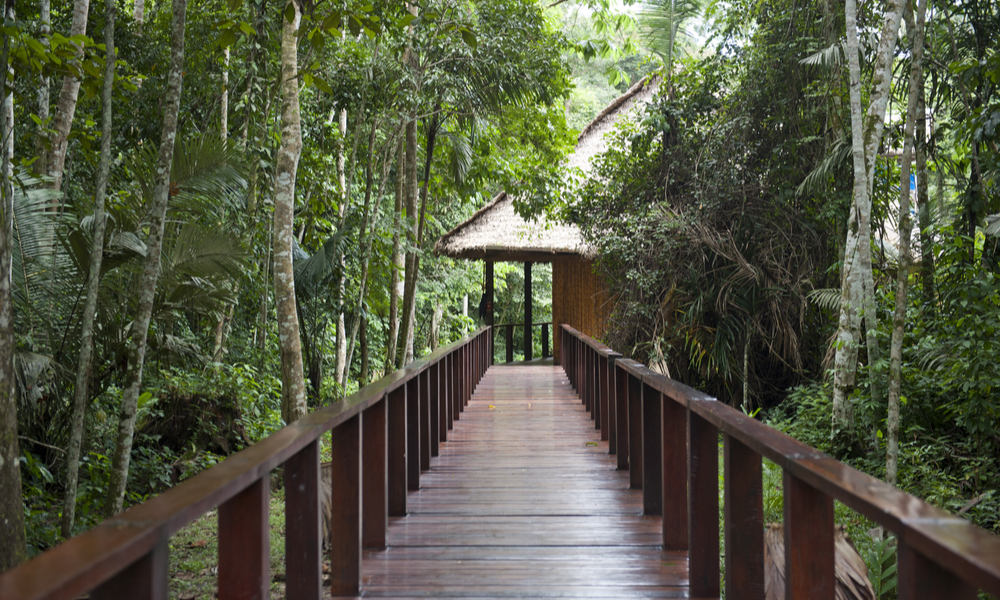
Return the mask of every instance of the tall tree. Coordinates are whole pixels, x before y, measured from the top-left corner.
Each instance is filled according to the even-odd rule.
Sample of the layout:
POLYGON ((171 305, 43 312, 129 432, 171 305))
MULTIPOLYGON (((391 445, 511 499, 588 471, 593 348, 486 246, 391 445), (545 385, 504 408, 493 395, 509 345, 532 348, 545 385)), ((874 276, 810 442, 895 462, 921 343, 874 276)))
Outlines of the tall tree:
POLYGON ((912 43, 907 109, 904 136, 904 144, 901 161, 899 216, 899 253, 897 276, 897 285, 890 351, 890 362, 888 396, 886 471, 886 481, 894 486, 897 482, 898 460, 898 441, 900 422, 901 372, 903 338, 908 302, 908 285, 910 266, 910 242, 912 223, 910 216, 910 180, 911 162, 914 146, 914 131, 919 118, 917 111, 924 104, 918 97, 923 91, 920 81, 923 77, 923 64, 926 0, 919 0, 915 24, 912 7, 905 10, 907 30, 912 43))
POLYGON ((850 101, 854 181, 852 204, 848 224, 842 278, 841 305, 834 363, 833 433, 853 429, 853 408, 848 393, 856 368, 857 348, 861 341, 861 317, 864 312, 869 364, 877 362, 879 353, 875 330, 874 284, 871 269, 871 193, 873 186, 875 164, 884 126, 885 113, 888 102, 895 45, 904 4, 903 0, 891 0, 887 3, 879 45, 874 63, 868 111, 862 110, 861 75, 856 0, 845 0, 845 14, 847 33, 847 50, 850 79, 850 101))
MULTIPOLYGON (((13 217, 12 156, 7 152, 8 140, 13 137, 12 124, 4 114, 0 121, 0 145, 2 157, 0 168, 0 252, 0 572, 21 563, 27 556, 20 470, 20 455, 18 439, 14 357, 15 352, 14 319, 12 299, 13 285, 11 276, 14 246, 13 217)), ((4 31, 2 38, 0 93, 5 99, 8 95, 8 74, 9 38, 4 31)), ((14 0, 5 0, 4 5, 4 27, 14 27, 14 0)))
POLYGON ((112 460, 112 469, 105 512, 109 515, 122 511, 134 433, 136 416, 149 328, 160 265, 160 260, 165 224, 165 216, 171 189, 171 175, 183 79, 186 0, 173 0, 171 54, 164 105, 163 125, 150 208, 145 262, 140 282, 138 310, 132 325, 132 337, 129 347, 125 386, 122 397, 115 451, 112 460))
POLYGON ((61 531, 64 538, 71 537, 74 523, 78 480, 79 462, 84 434, 85 415, 92 367, 94 326, 97 304, 106 225, 105 202, 110 166, 112 127, 112 97, 116 55, 114 40, 116 9, 115 0, 106 0, 105 46, 106 50, 104 78, 102 90, 102 133, 97 185, 92 222, 93 229, 89 269, 86 282, 86 296, 81 326, 80 354, 78 363, 74 395, 70 442, 67 454, 67 471, 61 531))
MULTIPOLYGON (((47 75, 41 74, 39 78, 37 114, 41 123, 39 127, 39 132, 36 138, 36 155, 38 159, 35 164, 36 173, 47 175, 45 159, 47 153, 45 128, 49 125, 48 121, 50 116, 50 81, 47 75)), ((50 0, 40 0, 39 7, 39 37, 42 44, 47 47, 49 46, 48 38, 51 33, 51 21, 50 0)))
POLYGON ((282 416, 287 424, 306 414, 307 410, 299 323, 297 314, 293 263, 295 186, 297 169, 302 149, 297 50, 299 28, 301 21, 301 9, 296 0, 288 0, 284 13, 281 46, 281 145, 277 156, 273 234, 274 238, 274 284, 281 355, 282 400, 281 405, 282 416))
MULTIPOLYGON (((71 75, 63 77, 63 82, 56 107, 55 118, 53 125, 54 133, 51 143, 51 148, 45 160, 46 171, 52 179, 54 189, 61 190, 70 133, 75 113, 81 83, 79 79, 71 75)), ((85 35, 88 21, 89 5, 89 0, 74 0, 72 21, 69 37, 85 35)), ((78 47, 78 54, 82 55, 83 51, 82 47, 78 47)))

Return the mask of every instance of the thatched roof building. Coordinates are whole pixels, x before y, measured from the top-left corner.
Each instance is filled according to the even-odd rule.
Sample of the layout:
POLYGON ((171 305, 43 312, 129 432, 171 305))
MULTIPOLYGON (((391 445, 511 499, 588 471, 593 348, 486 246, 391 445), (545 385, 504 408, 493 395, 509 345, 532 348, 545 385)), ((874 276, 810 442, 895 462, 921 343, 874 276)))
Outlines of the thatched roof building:
MULTIPOLYGON (((552 276, 553 347, 555 359, 559 361, 559 324, 568 323, 588 335, 599 338, 604 328, 604 284, 594 267, 595 249, 584 240, 578 227, 573 224, 550 221, 544 218, 528 222, 515 212, 512 195, 502 191, 489 203, 440 239, 433 248, 436 254, 463 259, 484 259, 486 274, 486 323, 493 325, 493 261, 513 261, 525 263, 526 294, 524 323, 532 323, 530 294, 531 262, 549 262, 553 263, 552 276)), ((659 76, 639 82, 605 108, 579 135, 577 146, 567 159, 567 166, 589 174, 592 159, 606 150, 608 142, 605 137, 623 117, 638 115, 651 100, 660 82, 659 76)), ((525 327, 525 359, 531 359, 531 327, 525 327)))
MULTIPOLYGON (((594 249, 585 243, 577 225, 540 219, 528 222, 515 212, 511 195, 502 191, 492 201, 445 235, 436 244, 434 250, 436 254, 465 259, 486 259, 498 261, 522 261, 549 262, 556 258, 568 256, 594 257, 594 249)), ((606 135, 623 116, 636 114, 650 101, 660 82, 659 76, 639 82, 605 108, 579 135, 577 146, 567 159, 567 167, 580 169, 584 174, 589 174, 593 158, 607 149, 606 135)))

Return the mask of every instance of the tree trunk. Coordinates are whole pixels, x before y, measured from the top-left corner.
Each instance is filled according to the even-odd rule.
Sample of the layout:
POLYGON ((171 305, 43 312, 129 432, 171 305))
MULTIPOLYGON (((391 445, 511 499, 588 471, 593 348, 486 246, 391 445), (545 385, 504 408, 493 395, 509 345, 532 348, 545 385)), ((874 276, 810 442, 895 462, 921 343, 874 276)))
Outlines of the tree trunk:
POLYGON ((139 33, 141 34, 142 30, 142 25, 144 21, 144 0, 134 0, 133 17, 134 20, 138 26, 139 33))
MULTIPOLYGON (((49 126, 50 110, 50 81, 48 76, 40 74, 38 93, 38 116, 41 122, 35 142, 35 155, 37 159, 34 165, 35 172, 43 175, 47 174, 48 135, 44 129, 49 126)), ((39 37, 42 44, 48 49, 49 47, 48 37, 51 33, 50 0, 40 0, 39 9, 39 18, 40 22, 39 29, 39 37)))
POLYGON ((934 307, 936 295, 935 286, 935 265, 929 199, 927 164, 927 133, 925 92, 923 77, 918 82, 918 98, 917 117, 915 135, 915 151, 917 190, 917 206, 921 253, 921 274, 923 301, 927 310, 934 311, 934 307))
POLYGON ((363 312, 360 317, 360 346, 361 358, 359 387, 364 387, 369 383, 370 375, 369 349, 367 337, 367 318, 363 312))
MULTIPOLYGON (((12 301, 13 286, 11 276, 13 252, 13 217, 12 158, 6 151, 8 138, 12 138, 12 127, 5 114, 0 120, 0 140, 4 149, 0 171, 0 572, 19 564, 27 558, 18 439, 14 360, 15 350, 14 319, 12 301)), ((13 0, 5 0, 4 27, 11 27, 15 25, 13 0)), ((8 65, 9 39, 4 32, 2 40, 2 58, 0 64, 8 65)), ((8 89, 8 69, 4 68, 0 74, 0 90, 8 89)))
POLYGON ((300 8, 296 0, 290 0, 286 6, 293 7, 294 17, 291 22, 283 18, 281 50, 281 78, 282 100, 281 123, 281 147, 277 157, 274 218, 274 284, 282 367, 282 416, 286 423, 290 423, 305 415, 307 410, 299 327, 297 315, 293 263, 294 211, 296 173, 302 147, 297 71, 297 37, 301 16, 300 8))
POLYGON ((106 52, 104 79, 102 91, 102 133, 93 218, 93 232, 89 270, 86 285, 86 298, 82 317, 80 353, 75 385, 70 443, 68 448, 66 485, 61 526, 61 533, 64 538, 70 538, 73 530, 78 479, 79 463, 84 434, 85 414, 89 392, 92 364, 94 324, 97 307, 106 222, 104 206, 110 169, 114 67, 116 58, 114 35, 116 8, 114 0, 106 0, 105 48, 106 52))
POLYGON ((406 144, 405 139, 400 144, 397 152, 395 196, 393 231, 393 242, 390 287, 389 330, 387 344, 387 351, 384 370, 386 374, 392 372, 395 365, 399 327, 400 272, 403 268, 401 248, 402 209, 404 181, 403 171, 405 160, 405 152, 406 144))
POLYGON ((413 330, 417 265, 416 267, 417 248, 416 244, 417 230, 417 170, 416 166, 417 152, 417 122, 414 114, 407 124, 405 132, 406 142, 406 156, 404 164, 404 196, 406 208, 407 233, 410 243, 410 250, 406 253, 405 266, 399 354, 396 364, 396 368, 401 368, 413 360, 413 330))
MULTIPOLYGON (((53 178, 53 189, 61 190, 68 145, 68 139, 76 108, 80 85, 80 81, 73 76, 64 76, 63 82, 56 108, 55 119, 53 125, 54 132, 49 156, 46 162, 48 173, 53 178)), ((72 24, 68 37, 86 34, 89 8, 89 0, 74 0, 72 24)))
MULTIPOLYGON (((890 0, 886 13, 872 80, 872 91, 867 113, 862 114, 861 97, 861 74, 858 53, 857 0, 846 0, 847 51, 850 76, 850 100, 854 173, 853 200, 846 238, 840 316, 836 343, 832 424, 834 434, 853 429, 853 409, 848 394, 854 382, 853 372, 856 368, 857 345, 860 341, 860 313, 863 308, 866 318, 865 324, 870 366, 879 359, 879 349, 875 333, 877 318, 875 308, 870 249, 871 194, 875 161, 881 137, 888 96, 894 50, 903 4, 902 0, 890 0)), ((872 380, 873 398, 880 395, 879 382, 872 380)))
MULTIPOLYGON (((335 374, 337 382, 347 382, 344 376, 347 348, 347 333, 345 323, 344 311, 345 279, 346 275, 345 271, 346 265, 343 253, 338 253, 339 257, 340 273, 337 277, 337 290, 340 308, 337 318, 337 328, 335 358, 335 374)), ((342 200, 339 207, 339 215, 341 226, 343 227, 346 207, 348 203, 345 170, 346 164, 345 145, 347 130, 347 109, 341 109, 339 116, 339 128, 341 139, 337 157, 337 170, 339 186, 342 193, 342 200)), ((364 118, 363 114, 359 116, 359 121, 364 118)))
POLYGON ((129 349, 125 388, 123 393, 115 451, 113 456, 111 479, 109 485, 106 512, 109 516, 122 510, 130 459, 138 400, 142 379, 143 366, 157 280, 159 273, 165 216, 170 194, 170 177, 177 129, 183 77, 186 0, 173 0, 171 55, 166 96, 164 100, 163 128, 156 169, 156 182, 152 193, 149 222, 149 232, 146 243, 147 253, 140 284, 138 313, 132 325, 133 331, 129 349))
POLYGON ((439 300, 435 299, 432 313, 430 331, 430 346, 432 351, 437 349, 439 345, 439 332, 442 316, 443 318, 443 309, 439 300))
POLYGON ((906 315, 910 258, 910 242, 912 223, 910 217, 910 165, 914 143, 914 133, 920 101, 922 70, 926 0, 919 0, 915 26, 911 8, 907 7, 907 30, 912 36, 911 65, 906 119, 901 167, 901 187, 899 211, 899 227, 900 233, 896 299, 891 342, 888 399, 886 470, 886 481, 893 486, 897 484, 898 458, 898 441, 900 422, 901 371, 902 347, 906 315))

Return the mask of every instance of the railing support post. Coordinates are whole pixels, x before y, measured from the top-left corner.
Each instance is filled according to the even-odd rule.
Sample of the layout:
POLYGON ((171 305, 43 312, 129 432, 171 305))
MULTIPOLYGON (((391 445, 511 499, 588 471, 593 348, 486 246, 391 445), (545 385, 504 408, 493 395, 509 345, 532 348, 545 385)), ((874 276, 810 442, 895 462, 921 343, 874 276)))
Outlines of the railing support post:
POLYGON ((762 467, 760 454, 728 435, 724 435, 724 510, 726 591, 735 597, 748 600, 765 600, 764 574, 764 549, 762 495, 762 467))
POLYGON ((219 600, 264 600, 270 597, 270 557, 268 523, 269 495, 269 482, 266 474, 241 492, 220 506, 218 512, 218 547, 219 557, 218 574, 219 600))
POLYGON ((505 327, 505 344, 506 348, 505 352, 506 356, 505 357, 507 363, 513 362, 513 325, 508 323, 505 327))
POLYGON ((642 416, 642 381, 629 372, 628 377, 628 403, 629 425, 629 457, 630 485, 631 489, 642 489, 643 481, 643 439, 642 416))
POLYGON ((332 481, 330 516, 331 543, 330 554, 330 590, 332 596, 355 596, 360 592, 361 572, 361 436, 361 413, 342 423, 331 431, 332 481))
POLYGON ((663 466, 662 429, 662 394, 650 385, 642 384, 642 463, 643 514, 653 516, 663 516, 663 466))
POLYGON ((388 495, 388 516, 405 516, 407 512, 407 453, 408 449, 407 438, 407 413, 406 386, 402 385, 388 393, 387 403, 388 414, 387 463, 388 495))
POLYGON ((447 441, 448 420, 447 415, 447 404, 443 379, 445 361, 441 360, 430 367, 430 392, 432 400, 432 456, 437 457, 440 453, 440 443, 447 441))
POLYGON ((425 471, 429 470, 433 444, 432 441, 432 406, 435 402, 435 398, 431 397, 429 393, 430 386, 429 377, 429 369, 425 369, 416 378, 419 389, 420 403, 420 470, 425 471))
POLYGON ((322 593, 321 554, 321 517, 318 491, 321 486, 319 444, 315 440, 286 461, 284 470, 285 492, 285 523, 286 597, 290 600, 304 600, 317 598, 322 593))
POLYGON ((609 404, 608 370, 609 360, 608 356, 604 355, 598 355, 597 360, 598 399, 599 409, 599 425, 602 441, 608 441, 610 436, 610 416, 609 412, 614 409, 609 404))
POLYGON ((549 339, 549 323, 542 323, 542 358, 546 358, 550 356, 549 339))
POLYGON ((419 387, 419 377, 414 377, 405 383, 407 403, 407 490, 416 491, 420 489, 421 445, 421 433, 420 428, 422 399, 419 387))
POLYGON ((388 505, 387 460, 387 440, 388 428, 387 409, 388 397, 373 405, 363 411, 362 424, 362 500, 362 545, 366 548, 382 549, 386 547, 388 505))
POLYGON ((786 600, 833 600, 835 591, 834 562, 834 541, 833 502, 831 498, 792 475, 786 470, 784 474, 784 527, 786 600))
POLYGON ((628 384, 629 376, 623 367, 619 366, 616 361, 615 370, 615 398, 617 418, 616 424, 617 430, 617 469, 621 471, 629 469, 630 450, 628 396, 628 384))
POLYGON ((719 547, 718 463, 718 432, 717 428, 688 408, 688 435, 690 448, 689 485, 689 578, 691 595, 701 597, 716 597, 720 596, 719 547))
POLYGON ((95 600, 116 600, 123 598, 138 600, 168 600, 168 578, 169 568, 168 551, 169 547, 167 539, 163 538, 148 553, 94 590, 90 597, 95 600))
POLYGON ((947 570, 929 560, 904 541, 900 541, 897 549, 898 565, 898 596, 900 600, 972 600, 978 597, 977 590, 947 570))
POLYGON ((666 396, 662 405, 661 427, 663 444, 663 467, 664 471, 663 486, 664 503, 662 523, 663 547, 664 551, 685 551, 689 550, 688 511, 688 466, 689 468, 687 429, 687 410, 686 406, 666 396))

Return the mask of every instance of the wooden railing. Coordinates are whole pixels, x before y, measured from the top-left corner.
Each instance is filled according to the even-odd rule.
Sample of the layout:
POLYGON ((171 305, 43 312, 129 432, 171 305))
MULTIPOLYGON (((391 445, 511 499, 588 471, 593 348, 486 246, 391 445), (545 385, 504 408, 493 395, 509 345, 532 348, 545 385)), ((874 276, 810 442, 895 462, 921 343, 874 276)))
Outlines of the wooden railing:
POLYGON ((854 469, 694 389, 652 371, 564 324, 560 332, 562 365, 617 459, 618 469, 629 469, 631 488, 642 489, 644 513, 662 516, 663 549, 689 552, 690 597, 718 597, 720 592, 720 549, 718 475, 718 436, 723 435, 724 469, 724 520, 726 597, 764 599, 762 455, 783 468, 786 599, 795 600, 834 599, 834 499, 883 526, 898 537, 898 593, 900 599, 975 599, 979 588, 1000 598, 1000 539, 966 521, 854 469))
MULTIPOLYGON (((525 323, 513 323, 511 324, 499 324, 493 326, 494 330, 504 330, 505 339, 505 358, 507 363, 513 362, 514 350, 514 327, 525 327, 525 323)), ((546 358, 550 356, 549 339, 549 332, 552 322, 544 322, 542 323, 531 323, 528 327, 541 327, 542 354, 541 358, 546 358)), ((533 348, 522 348, 526 360, 531 360, 533 348)))
POLYGON ((0 597, 4 600, 72 599, 91 591, 91 598, 167 600, 169 536, 218 506, 218 599, 270 599, 268 515, 270 471, 283 465, 285 489, 286 598, 293 600, 322 597, 319 437, 329 431, 332 439, 332 533, 330 585, 332 596, 355 596, 360 592, 361 548, 385 548, 388 517, 407 514, 407 490, 419 489, 420 470, 426 470, 492 359, 492 347, 488 328, 482 328, 467 338, 438 350, 335 404, 316 411, 189 480, 0 575, 0 597))

